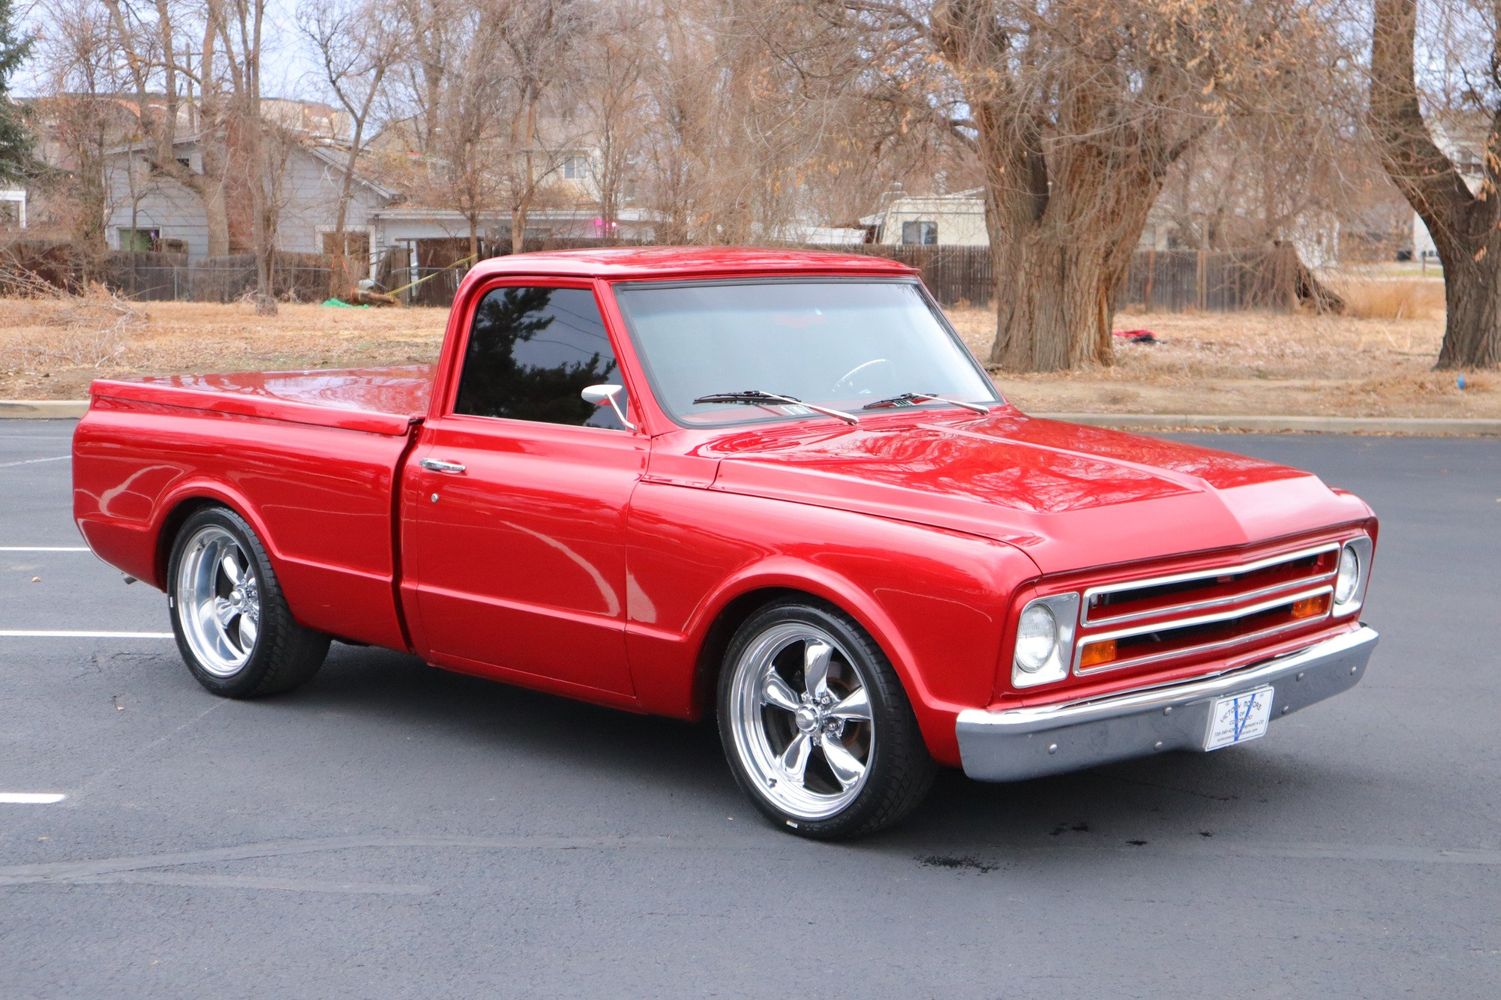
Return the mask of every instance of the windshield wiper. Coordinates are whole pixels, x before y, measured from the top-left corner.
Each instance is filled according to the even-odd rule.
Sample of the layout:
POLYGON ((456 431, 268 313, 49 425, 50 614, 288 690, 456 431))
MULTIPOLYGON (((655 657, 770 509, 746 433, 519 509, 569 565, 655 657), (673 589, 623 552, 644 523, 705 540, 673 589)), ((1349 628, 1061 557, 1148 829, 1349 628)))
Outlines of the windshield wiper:
POLYGON ((744 390, 709 394, 695 398, 692 402, 696 404, 711 403, 736 404, 767 404, 771 403, 797 405, 822 414, 843 420, 852 425, 858 424, 858 417, 848 412, 803 401, 795 397, 758 390, 744 390))
POLYGON ((916 392, 908 392, 899 395, 867 403, 862 408, 866 410, 897 407, 925 402, 938 402, 960 407, 984 414, 989 413, 989 408, 979 404, 949 398, 928 393, 916 392))

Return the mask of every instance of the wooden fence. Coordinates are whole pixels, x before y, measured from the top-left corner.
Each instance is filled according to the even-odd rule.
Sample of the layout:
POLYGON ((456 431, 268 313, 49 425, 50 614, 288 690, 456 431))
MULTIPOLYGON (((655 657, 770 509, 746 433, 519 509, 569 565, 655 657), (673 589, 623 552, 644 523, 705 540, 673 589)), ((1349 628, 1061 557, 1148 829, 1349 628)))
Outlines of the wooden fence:
MULTIPOLYGON (((1151 311, 1234 311, 1253 308, 1292 308, 1299 297, 1294 286, 1281 280, 1284 268, 1277 251, 1217 252, 1186 250, 1163 251, 1143 250, 1135 252, 1126 278, 1117 293, 1117 308, 1133 307, 1151 311)), ((994 294, 994 274, 989 247, 893 246, 869 244, 858 247, 826 247, 822 249, 850 251, 892 258, 917 268, 936 299, 944 306, 989 306, 994 294)))
MULTIPOLYGON (((253 292, 257 282, 255 255, 243 254, 209 258, 190 263, 185 254, 137 251, 111 251, 84 255, 65 243, 36 242, 12 243, 0 249, 0 293, 4 293, 8 278, 28 276, 64 290, 78 291, 91 282, 98 282, 126 298, 148 301, 189 301, 232 302, 253 292)), ((318 254, 278 253, 272 285, 277 299, 296 301, 321 301, 328 297, 332 270, 329 256, 318 254)))
MULTIPOLYGON (((1276 251, 1227 252, 1138 250, 1116 300, 1118 306, 1163 311, 1232 311, 1250 308, 1290 308, 1297 298, 1268 293, 1268 262, 1276 251)), ((805 247, 811 249, 886 257, 916 268, 935 298, 945 307, 989 306, 995 291, 992 259, 988 247, 863 244, 805 247)), ((433 276, 412 299, 428 305, 445 305, 450 302, 461 271, 433 276)), ((600 245, 594 242, 572 241, 527 245, 526 250, 571 248, 600 245)), ((405 268, 392 275, 414 279, 439 270, 409 274, 405 268)))
MULTIPOLYGON (((1287 248, 1243 253, 1192 251, 1138 251, 1117 294, 1117 306, 1163 311, 1231 311, 1250 308, 1290 309, 1307 296, 1305 286, 1317 284, 1287 248)), ((256 280, 254 256, 246 254, 189 262, 183 254, 112 251, 86 260, 63 244, 12 244, 0 259, 0 286, 4 286, 4 268, 18 268, 58 287, 76 289, 93 279, 132 299, 232 302, 254 291, 256 280)), ((995 292, 992 260, 987 247, 864 245, 811 247, 815 249, 888 257, 916 268, 937 300, 946 307, 989 306, 995 292)), ((466 266, 397 267, 398 254, 389 253, 378 268, 378 287, 389 290, 409 286, 399 297, 408 304, 448 306, 466 266)), ((320 301, 328 296, 332 272, 330 257, 318 254, 278 254, 274 291, 281 300, 320 301)), ((598 241, 552 241, 527 245, 526 250, 598 247, 598 241)))

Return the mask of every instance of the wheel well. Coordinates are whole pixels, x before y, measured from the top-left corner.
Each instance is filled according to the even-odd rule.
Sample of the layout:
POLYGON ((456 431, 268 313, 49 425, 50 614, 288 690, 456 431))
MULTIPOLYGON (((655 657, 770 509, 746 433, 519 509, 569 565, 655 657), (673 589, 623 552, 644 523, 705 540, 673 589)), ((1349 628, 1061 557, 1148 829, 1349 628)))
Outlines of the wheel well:
POLYGON ((827 600, 804 591, 788 588, 762 588, 737 596, 722 609, 708 630, 698 654, 694 695, 694 706, 699 717, 711 717, 714 712, 718 679, 729 643, 740 626, 760 609, 777 600, 791 598, 834 608, 827 600))
POLYGON ((211 507, 222 507, 232 509, 220 501, 204 497, 197 497, 183 500, 169 512, 163 522, 157 538, 156 568, 157 578, 163 589, 169 589, 169 582, 167 576, 172 549, 181 526, 190 517, 199 510, 211 507))

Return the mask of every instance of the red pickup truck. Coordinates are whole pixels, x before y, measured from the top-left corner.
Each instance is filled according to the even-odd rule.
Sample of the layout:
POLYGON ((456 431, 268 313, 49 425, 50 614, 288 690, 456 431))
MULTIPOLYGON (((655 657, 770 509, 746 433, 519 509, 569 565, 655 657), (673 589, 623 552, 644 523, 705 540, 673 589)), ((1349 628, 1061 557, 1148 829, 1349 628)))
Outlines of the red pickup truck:
POLYGON ((895 822, 919 804, 937 766, 961 767, 977 780, 1017 780, 1172 750, 1211 750, 1263 736, 1270 722, 1356 684, 1378 637, 1360 622, 1378 524, 1363 501, 1290 467, 1180 444, 1027 417, 1003 400, 909 268, 880 258, 757 250, 660 248, 513 255, 477 265, 459 287, 437 367, 222 375, 97 382, 74 439, 75 521, 101 558, 165 591, 179 648, 194 676, 213 693, 238 699, 289 690, 311 677, 333 640, 408 650, 434 665, 624 709, 688 719, 716 715, 730 769, 755 805, 784 827, 822 839, 864 834, 895 822))

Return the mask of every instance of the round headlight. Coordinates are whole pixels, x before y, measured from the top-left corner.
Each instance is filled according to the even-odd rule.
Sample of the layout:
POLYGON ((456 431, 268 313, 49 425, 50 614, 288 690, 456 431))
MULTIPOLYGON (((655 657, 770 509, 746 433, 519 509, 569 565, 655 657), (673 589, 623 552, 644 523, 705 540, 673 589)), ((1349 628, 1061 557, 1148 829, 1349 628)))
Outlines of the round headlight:
POLYGON ((1353 547, 1345 546, 1341 553, 1334 588, 1334 600, 1336 604, 1346 604, 1355 597, 1360 576, 1359 556, 1353 547))
POLYGON ((1058 626, 1052 611, 1044 604, 1034 604, 1024 611, 1019 622, 1014 658, 1016 666, 1028 673, 1034 673, 1046 664, 1056 647, 1058 638, 1058 626))

